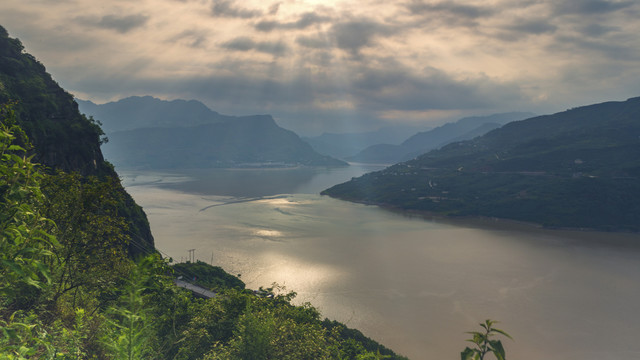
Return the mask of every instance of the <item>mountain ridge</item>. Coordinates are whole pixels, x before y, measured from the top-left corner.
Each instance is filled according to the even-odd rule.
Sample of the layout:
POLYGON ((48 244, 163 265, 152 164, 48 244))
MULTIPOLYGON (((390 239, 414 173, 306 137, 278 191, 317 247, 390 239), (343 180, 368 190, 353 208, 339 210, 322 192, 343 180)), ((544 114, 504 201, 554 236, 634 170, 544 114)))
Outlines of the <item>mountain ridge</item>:
POLYGON ((483 116, 465 117, 454 122, 450 122, 429 130, 417 133, 408 138, 398 145, 388 144, 379 144, 368 147, 352 157, 348 157, 346 160, 367 163, 394 163, 409 160, 417 156, 430 150, 438 148, 455 141, 467 140, 485 133, 509 122, 522 119, 533 116, 535 114, 524 112, 509 112, 483 116))
POLYGON ((102 105, 84 102, 82 108, 88 114, 102 122, 109 138, 109 142, 103 146, 104 155, 118 167, 145 169, 207 168, 318 166, 349 166, 345 162, 317 153, 295 133, 280 127, 271 115, 228 116, 217 113, 196 100, 175 100, 169 101, 157 99, 150 96, 130 97, 102 105))
POLYGON ((147 95, 145 96, 131 96, 115 101, 99 104, 86 100, 77 99, 80 111, 86 114, 90 114, 102 122, 104 131, 108 133, 117 131, 130 130, 147 127, 164 127, 193 126, 210 123, 222 122, 234 119, 234 116, 223 115, 211 109, 198 100, 185 100, 181 99, 163 100, 147 95))
POLYGON ((583 228, 618 231, 640 231, 640 117, 640 96, 620 102, 608 102, 581 107, 550 115, 544 115, 509 123, 475 139, 450 144, 424 154, 413 160, 397 164, 378 172, 371 173, 325 190, 322 194, 346 200, 384 205, 406 210, 416 210, 454 216, 486 216, 532 222, 551 227, 583 228))

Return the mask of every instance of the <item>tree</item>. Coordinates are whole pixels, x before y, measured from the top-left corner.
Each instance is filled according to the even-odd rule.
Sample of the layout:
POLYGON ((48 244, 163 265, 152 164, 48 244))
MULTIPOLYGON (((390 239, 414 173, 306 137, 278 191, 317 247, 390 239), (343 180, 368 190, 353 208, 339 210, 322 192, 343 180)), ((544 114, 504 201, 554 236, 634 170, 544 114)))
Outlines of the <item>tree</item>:
POLYGON ((124 217, 119 214, 119 205, 123 201, 114 180, 110 178, 101 180, 93 176, 84 177, 76 173, 68 174, 60 171, 54 174, 46 176, 43 183, 43 191, 47 197, 44 203, 44 213, 57 225, 50 230, 57 236, 60 245, 56 251, 61 263, 55 274, 56 298, 68 294, 71 298, 70 307, 85 306, 81 298, 83 294, 93 298, 92 293, 96 291, 104 291, 126 275, 131 266, 127 256, 127 250, 130 240, 127 223, 124 217), (84 287, 84 291, 80 291, 80 287, 84 287))

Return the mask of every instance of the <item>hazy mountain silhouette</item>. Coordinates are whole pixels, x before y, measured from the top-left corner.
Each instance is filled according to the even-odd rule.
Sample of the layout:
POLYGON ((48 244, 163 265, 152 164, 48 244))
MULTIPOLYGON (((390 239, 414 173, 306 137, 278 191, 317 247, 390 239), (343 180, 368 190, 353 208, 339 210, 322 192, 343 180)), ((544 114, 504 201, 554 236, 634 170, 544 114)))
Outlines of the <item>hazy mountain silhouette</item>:
POLYGON ((81 112, 88 114, 101 121, 103 129, 106 133, 150 127, 186 127, 221 122, 230 120, 235 117, 222 115, 210 109, 202 103, 196 100, 177 100, 167 101, 148 96, 135 96, 122 99, 118 101, 98 105, 90 101, 77 100, 81 112))
POLYGON ((350 161, 366 163, 385 163, 390 164, 411 159, 423 153, 443 146, 451 142, 471 139, 503 125, 514 120, 521 120, 532 116, 535 114, 520 112, 510 112, 485 116, 467 117, 454 122, 448 123, 430 130, 418 133, 410 137, 399 145, 387 144, 378 144, 368 147, 352 157, 347 157, 346 160, 350 161))
POLYGON ((128 98, 115 102, 99 105, 81 100, 81 109, 87 114, 102 122, 109 139, 108 143, 102 146, 105 157, 119 167, 157 169, 180 168, 241 167, 319 166, 348 166, 345 162, 317 153, 293 132, 279 127, 270 115, 238 116, 226 116, 211 110, 198 101, 187 101, 183 100, 165 101, 146 96, 128 98))
POLYGON ((355 155, 367 147, 378 144, 399 144, 413 134, 417 132, 426 130, 426 127, 406 126, 394 126, 384 127, 374 131, 354 133, 323 133, 322 135, 314 137, 303 137, 303 139, 311 145, 317 152, 342 159, 355 155))

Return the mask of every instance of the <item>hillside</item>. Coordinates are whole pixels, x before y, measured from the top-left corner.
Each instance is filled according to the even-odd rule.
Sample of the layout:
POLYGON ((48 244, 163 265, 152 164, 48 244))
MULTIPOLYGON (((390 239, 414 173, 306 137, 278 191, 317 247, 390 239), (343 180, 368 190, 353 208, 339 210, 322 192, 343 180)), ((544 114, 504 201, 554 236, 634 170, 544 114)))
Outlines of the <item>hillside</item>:
POLYGON ((109 140, 102 148, 106 158, 119 168, 138 168, 153 169, 186 168, 254 167, 311 166, 349 166, 345 162, 317 153, 293 132, 279 127, 270 115, 236 116, 220 115, 199 102, 182 100, 166 101, 146 96, 126 98, 116 102, 99 105, 88 102, 81 102, 83 111, 103 123, 109 140))
POLYGON ((439 148, 452 142, 466 140, 482 135, 511 121, 520 120, 533 116, 532 113, 512 112, 508 113, 495 114, 487 116, 479 116, 463 118, 455 122, 448 123, 430 130, 417 133, 407 139, 399 145, 387 144, 377 144, 366 148, 356 155, 347 158, 346 160, 365 163, 386 163, 391 164, 412 159, 428 151, 439 148))
POLYGON ((581 107, 552 115, 541 116, 510 123, 473 140, 454 143, 425 154, 417 158, 327 189, 323 194, 346 200, 385 205, 410 210, 418 210, 456 216, 486 216, 534 222, 552 227, 590 228, 604 230, 640 231, 640 106, 640 98, 633 98, 623 102, 610 102, 581 107))
POLYGON ((118 176, 109 163, 105 162, 100 147, 103 133, 98 124, 88 119, 78 111, 78 107, 73 97, 58 85, 46 71, 45 67, 31 55, 25 52, 20 40, 10 38, 6 30, 0 26, 0 104, 13 104, 18 124, 24 131, 33 144, 34 160, 46 166, 51 174, 59 171, 79 173, 82 177, 95 176, 105 182, 114 182, 112 191, 118 195, 118 210, 125 218, 132 239, 136 242, 137 246, 131 246, 129 250, 133 254, 139 253, 142 249, 153 249, 153 240, 146 216, 142 210, 126 192, 119 182, 118 176))

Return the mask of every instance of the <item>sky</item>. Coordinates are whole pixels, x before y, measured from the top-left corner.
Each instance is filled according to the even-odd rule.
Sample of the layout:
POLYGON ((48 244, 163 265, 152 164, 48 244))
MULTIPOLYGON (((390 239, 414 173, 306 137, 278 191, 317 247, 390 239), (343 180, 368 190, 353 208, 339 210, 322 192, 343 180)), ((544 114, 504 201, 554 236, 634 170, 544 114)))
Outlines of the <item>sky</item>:
POLYGON ((530 111, 541 115, 583 105, 640 96, 640 1, 634 0, 383 0, 241 0, 1 0, 0 5, 0 24, 25 45, 26 50, 40 60, 58 83, 78 98, 102 103, 136 95, 150 95, 163 99, 197 99, 219 113, 231 115, 271 114, 280 125, 304 135, 364 131, 395 124, 429 127, 466 116, 483 115, 507 111, 530 111))

